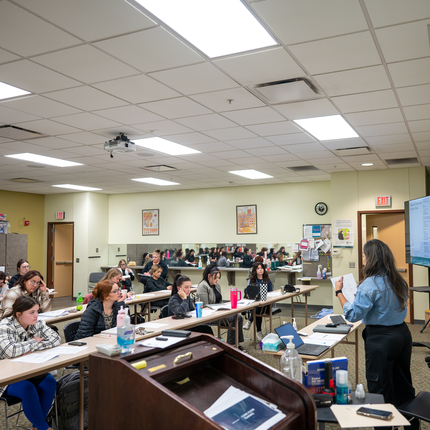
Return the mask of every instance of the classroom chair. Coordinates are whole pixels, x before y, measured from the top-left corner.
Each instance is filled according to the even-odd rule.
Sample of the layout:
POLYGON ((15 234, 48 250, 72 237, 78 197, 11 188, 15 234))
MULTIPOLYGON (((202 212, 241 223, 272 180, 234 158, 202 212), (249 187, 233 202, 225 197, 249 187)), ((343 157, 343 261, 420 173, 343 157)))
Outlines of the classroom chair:
POLYGON ((31 430, 31 428, 24 427, 19 425, 19 419, 20 415, 23 411, 21 401, 22 400, 16 397, 5 395, 4 395, 0 397, 0 402, 1 400, 4 404, 5 417, 6 425, 6 430, 10 429, 9 428, 9 419, 17 415, 17 419, 14 428, 21 428, 29 430, 31 430), (8 407, 12 406, 17 404, 21 404, 20 405, 18 412, 15 412, 9 415, 8 414, 8 407))
POLYGON ((428 422, 430 422, 430 407, 429 409, 430 401, 430 392, 420 392, 414 399, 409 401, 397 408, 409 421, 414 418, 428 422))
POLYGON ((88 292, 91 293, 94 287, 106 274, 105 272, 92 272, 91 274, 90 272, 89 279, 88 292))
POLYGON ((162 307, 160 313, 160 318, 166 318, 168 315, 168 305, 166 305, 162 307))
POLYGON ((73 341, 78 330, 79 329, 80 321, 72 321, 65 325, 63 329, 66 344, 67 343, 73 341))

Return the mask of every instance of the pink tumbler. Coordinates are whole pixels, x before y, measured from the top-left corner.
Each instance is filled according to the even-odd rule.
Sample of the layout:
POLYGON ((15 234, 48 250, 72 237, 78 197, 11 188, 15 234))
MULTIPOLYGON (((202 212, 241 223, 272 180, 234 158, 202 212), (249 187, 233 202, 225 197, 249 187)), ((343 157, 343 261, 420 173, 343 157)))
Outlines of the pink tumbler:
POLYGON ((238 308, 237 307, 237 302, 242 299, 242 296, 241 291, 232 288, 230 291, 231 308, 234 309, 238 308), (240 297, 238 299, 238 295, 239 293, 240 297))

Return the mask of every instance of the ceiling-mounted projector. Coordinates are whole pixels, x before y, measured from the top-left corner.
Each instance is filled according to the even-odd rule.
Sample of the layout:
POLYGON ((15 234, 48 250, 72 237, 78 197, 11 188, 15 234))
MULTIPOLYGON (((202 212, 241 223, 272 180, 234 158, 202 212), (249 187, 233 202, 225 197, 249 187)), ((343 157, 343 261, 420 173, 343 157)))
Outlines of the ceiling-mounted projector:
POLYGON ((135 152, 136 150, 135 143, 131 142, 128 138, 124 133, 120 133, 115 139, 107 141, 104 145, 104 149, 110 153, 111 158, 113 158, 113 152, 135 152))

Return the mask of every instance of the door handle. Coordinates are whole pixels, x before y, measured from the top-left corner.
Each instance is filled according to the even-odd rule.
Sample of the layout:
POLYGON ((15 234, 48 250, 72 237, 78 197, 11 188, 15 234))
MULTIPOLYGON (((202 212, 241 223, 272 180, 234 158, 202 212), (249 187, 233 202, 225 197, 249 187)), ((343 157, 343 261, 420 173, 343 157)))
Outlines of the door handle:
POLYGON ((398 272, 407 272, 407 269, 405 268, 399 268, 398 270, 397 268, 398 272))
POLYGON ((74 262, 72 261, 58 261, 56 262, 57 266, 59 264, 71 264, 74 262))

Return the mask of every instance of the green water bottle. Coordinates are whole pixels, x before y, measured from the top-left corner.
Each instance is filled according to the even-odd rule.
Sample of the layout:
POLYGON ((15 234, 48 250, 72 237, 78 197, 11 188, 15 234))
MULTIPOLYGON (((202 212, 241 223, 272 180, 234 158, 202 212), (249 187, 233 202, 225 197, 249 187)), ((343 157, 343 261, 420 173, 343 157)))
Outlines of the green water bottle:
POLYGON ((83 308, 83 298, 81 293, 79 291, 78 296, 76 300, 76 305, 77 305, 76 307, 77 311, 81 311, 83 308))

